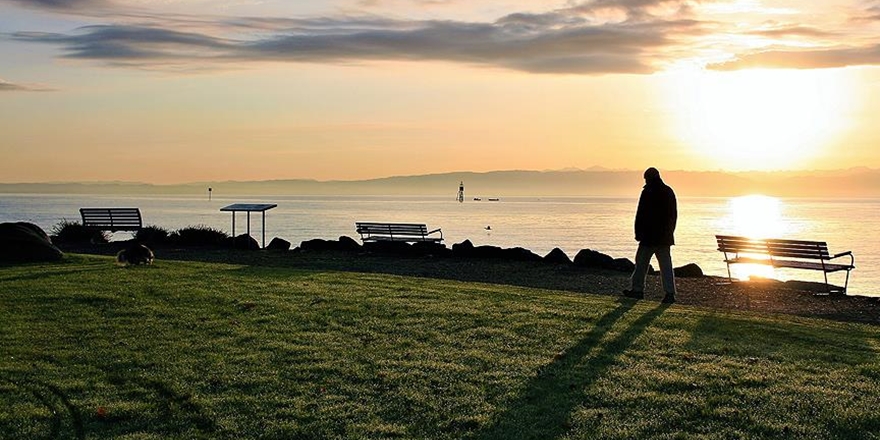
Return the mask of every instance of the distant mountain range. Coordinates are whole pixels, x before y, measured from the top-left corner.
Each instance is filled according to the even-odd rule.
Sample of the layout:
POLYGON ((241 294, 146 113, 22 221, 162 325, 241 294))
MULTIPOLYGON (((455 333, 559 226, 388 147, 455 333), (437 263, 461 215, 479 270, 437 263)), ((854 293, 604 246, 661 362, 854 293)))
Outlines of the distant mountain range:
MULTIPOLYGON (((545 196, 637 196, 643 183, 640 171, 592 168, 588 170, 525 171, 459 172, 411 176, 402 176, 352 181, 287 180, 200 182, 184 184, 164 185, 124 182, 24 183, 0 183, 0 193, 87 194, 127 194, 131 195, 164 194, 172 195, 205 194, 210 186, 215 196, 238 195, 448 195, 455 198, 460 181, 464 183, 466 197, 545 196)), ((663 179, 673 187, 679 196, 732 196, 758 193, 773 196, 796 197, 880 197, 880 170, 864 168, 832 171, 774 172, 673 171, 663 172, 663 179)))

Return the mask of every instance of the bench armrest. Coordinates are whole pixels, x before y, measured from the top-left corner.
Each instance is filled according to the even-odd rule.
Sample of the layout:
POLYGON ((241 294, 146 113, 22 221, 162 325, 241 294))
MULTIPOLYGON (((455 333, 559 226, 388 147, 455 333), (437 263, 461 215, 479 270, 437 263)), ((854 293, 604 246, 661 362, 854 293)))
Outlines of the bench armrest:
POLYGON ((843 256, 848 256, 846 255, 852 256, 852 251, 847 251, 835 255, 830 258, 833 259, 843 256))
POLYGON ((441 228, 437 228, 437 229, 427 232, 426 235, 429 235, 438 232, 440 232, 441 239, 443 235, 441 228))

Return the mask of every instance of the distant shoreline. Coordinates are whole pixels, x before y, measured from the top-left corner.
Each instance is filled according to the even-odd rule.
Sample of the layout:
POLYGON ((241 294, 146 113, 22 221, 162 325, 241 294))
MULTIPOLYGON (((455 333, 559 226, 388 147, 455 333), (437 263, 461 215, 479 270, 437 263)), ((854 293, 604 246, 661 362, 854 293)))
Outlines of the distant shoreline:
MULTIPOLYGON (((115 195, 206 195, 210 186, 215 197, 250 195, 304 195, 315 196, 338 195, 361 196, 455 196, 460 182, 464 182, 466 201, 473 197, 560 196, 585 197, 598 196, 619 197, 636 195, 643 182, 639 171, 499 171, 483 173, 461 172, 347 181, 323 181, 302 179, 282 180, 198 182, 179 184, 158 184, 127 182, 100 182, 0 183, 0 194, 80 194, 115 195)), ((672 171, 664 172, 663 177, 676 191, 679 196, 708 197, 732 197, 750 194, 759 194, 782 197, 815 197, 880 198, 880 170, 861 168, 849 170, 804 172, 736 172, 672 171)))

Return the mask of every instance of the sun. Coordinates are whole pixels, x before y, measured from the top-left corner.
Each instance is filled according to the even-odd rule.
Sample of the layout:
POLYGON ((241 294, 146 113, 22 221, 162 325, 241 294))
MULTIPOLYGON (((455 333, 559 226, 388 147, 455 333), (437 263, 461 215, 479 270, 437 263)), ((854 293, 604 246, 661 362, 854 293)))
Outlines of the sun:
POLYGON ((732 72, 701 71, 684 73, 677 76, 670 89, 677 120, 676 135, 695 150, 710 167, 734 170, 765 170, 797 168, 815 158, 821 151, 842 129, 846 121, 841 110, 845 105, 847 83, 834 71, 778 70, 748 70, 732 72))

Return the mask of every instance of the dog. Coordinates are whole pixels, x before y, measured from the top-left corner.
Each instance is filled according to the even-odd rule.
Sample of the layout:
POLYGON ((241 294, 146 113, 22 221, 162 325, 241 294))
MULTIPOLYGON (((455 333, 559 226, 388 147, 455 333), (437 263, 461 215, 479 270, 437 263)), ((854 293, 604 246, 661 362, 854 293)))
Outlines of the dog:
POLYGON ((150 265, 154 260, 154 254, 149 248, 141 244, 135 244, 118 252, 116 258, 118 264, 137 265, 150 265))

